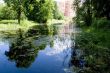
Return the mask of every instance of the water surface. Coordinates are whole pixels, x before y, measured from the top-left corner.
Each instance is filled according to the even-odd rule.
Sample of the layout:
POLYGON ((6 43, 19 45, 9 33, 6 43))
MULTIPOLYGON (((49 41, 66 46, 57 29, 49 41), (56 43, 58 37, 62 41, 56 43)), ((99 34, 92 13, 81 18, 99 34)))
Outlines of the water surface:
POLYGON ((3 73, 9 73, 7 72, 14 73, 73 73, 70 70, 70 64, 69 66, 71 55, 71 48, 73 44, 73 41, 71 39, 71 31, 69 31, 73 29, 69 29, 70 26, 60 26, 60 30, 56 29, 58 30, 58 34, 52 35, 39 35, 41 36, 33 40, 30 40, 30 38, 26 38, 26 37, 22 39, 23 38, 19 38, 15 39, 13 38, 5 39, 1 38, 0 43, 0 72, 3 73))

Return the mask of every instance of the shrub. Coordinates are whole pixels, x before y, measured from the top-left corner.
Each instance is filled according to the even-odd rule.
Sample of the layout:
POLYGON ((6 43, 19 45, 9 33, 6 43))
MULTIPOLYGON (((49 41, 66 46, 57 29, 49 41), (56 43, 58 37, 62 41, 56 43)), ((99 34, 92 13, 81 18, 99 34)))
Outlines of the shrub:
POLYGON ((104 18, 99 18, 101 19, 94 19, 93 22, 92 26, 96 28, 106 28, 110 27, 110 21, 104 18))
POLYGON ((10 20, 13 19, 17 19, 17 14, 12 8, 12 7, 5 6, 1 8, 0 9, 0 19, 3 20, 1 19, 6 19, 10 20))
POLYGON ((48 19, 52 19, 53 17, 53 13, 52 15, 53 9, 53 1, 51 0, 42 0, 44 1, 40 0, 32 0, 34 1, 27 0, 25 3, 24 8, 25 6, 25 13, 28 19, 31 20, 41 23, 46 23, 48 19))
POLYGON ((109 64, 110 57, 109 59, 110 54, 109 51, 110 53, 109 45, 104 45, 110 42, 109 41, 108 38, 109 40, 109 34, 108 34, 109 32, 106 33, 106 34, 101 32, 101 35, 98 30, 98 32, 94 31, 96 32, 91 32, 89 33, 85 32, 80 34, 80 36, 78 35, 75 41, 76 41, 76 46, 84 51, 84 58, 86 62, 86 67, 89 67, 91 71, 95 73, 99 72, 99 71, 103 73, 109 71, 109 67, 110 63, 109 64))
POLYGON ((63 13, 59 11, 58 7, 56 2, 54 2, 54 5, 53 16, 54 19, 58 19, 59 20, 64 19, 64 17, 63 13))

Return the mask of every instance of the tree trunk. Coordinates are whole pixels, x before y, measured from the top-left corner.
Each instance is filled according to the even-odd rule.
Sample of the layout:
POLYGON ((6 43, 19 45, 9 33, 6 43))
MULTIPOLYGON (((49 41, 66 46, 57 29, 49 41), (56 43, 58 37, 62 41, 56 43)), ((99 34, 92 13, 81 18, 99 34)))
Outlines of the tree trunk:
POLYGON ((86 20, 86 24, 87 26, 91 26, 92 22, 92 17, 90 7, 88 7, 86 20))
POLYGON ((21 8, 19 6, 18 13, 18 24, 20 24, 21 18, 21 8))

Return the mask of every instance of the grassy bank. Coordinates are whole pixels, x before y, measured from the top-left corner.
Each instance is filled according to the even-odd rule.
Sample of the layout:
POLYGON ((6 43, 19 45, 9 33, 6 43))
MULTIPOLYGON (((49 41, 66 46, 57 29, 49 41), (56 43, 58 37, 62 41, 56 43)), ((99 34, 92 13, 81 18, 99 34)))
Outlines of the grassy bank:
POLYGON ((110 59, 109 55, 110 57, 110 29, 106 29, 100 28, 102 29, 97 29, 93 27, 88 27, 90 28, 84 27, 82 28, 83 32, 79 34, 81 35, 80 36, 78 35, 76 39, 76 46, 82 50, 84 51, 84 60, 86 61, 86 65, 85 65, 86 67, 84 71, 84 73, 109 73, 110 71, 109 72, 110 66, 109 68, 110 62, 109 64, 110 59))
MULTIPOLYGON (((30 28, 36 25, 44 25, 42 23, 38 23, 31 21, 27 20, 23 20, 22 19, 21 24, 18 24, 17 20, 1 20, 0 23, 0 34, 1 34, 5 35, 3 34, 7 35, 11 35, 16 34, 16 30, 17 31, 20 29, 24 30, 25 31, 26 31, 30 28)), ((61 24, 64 23, 64 20, 59 20, 51 19, 53 20, 49 20, 47 23, 48 26, 57 24, 61 24)))
POLYGON ((0 33, 2 34, 6 34, 10 35, 11 34, 16 34, 16 31, 19 29, 21 29, 25 31, 29 29, 31 27, 35 25, 37 25, 39 24, 32 21, 24 20, 21 21, 21 24, 18 24, 17 20, 1 20, 0 23, 0 33))
POLYGON ((0 29, 4 30, 2 29, 6 30, 4 29, 9 30, 16 30, 20 28, 25 28, 25 29, 30 27, 34 25, 38 25, 39 24, 32 21, 24 20, 21 21, 21 24, 18 24, 17 20, 1 20, 0 23, 0 29))

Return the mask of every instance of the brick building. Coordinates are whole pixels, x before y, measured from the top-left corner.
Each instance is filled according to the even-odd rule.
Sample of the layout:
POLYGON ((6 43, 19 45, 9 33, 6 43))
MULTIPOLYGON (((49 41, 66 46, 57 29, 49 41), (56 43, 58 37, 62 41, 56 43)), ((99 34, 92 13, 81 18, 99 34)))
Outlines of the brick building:
POLYGON ((74 14, 72 6, 73 0, 56 0, 59 10, 65 15, 63 16, 72 17, 74 16, 74 14))

